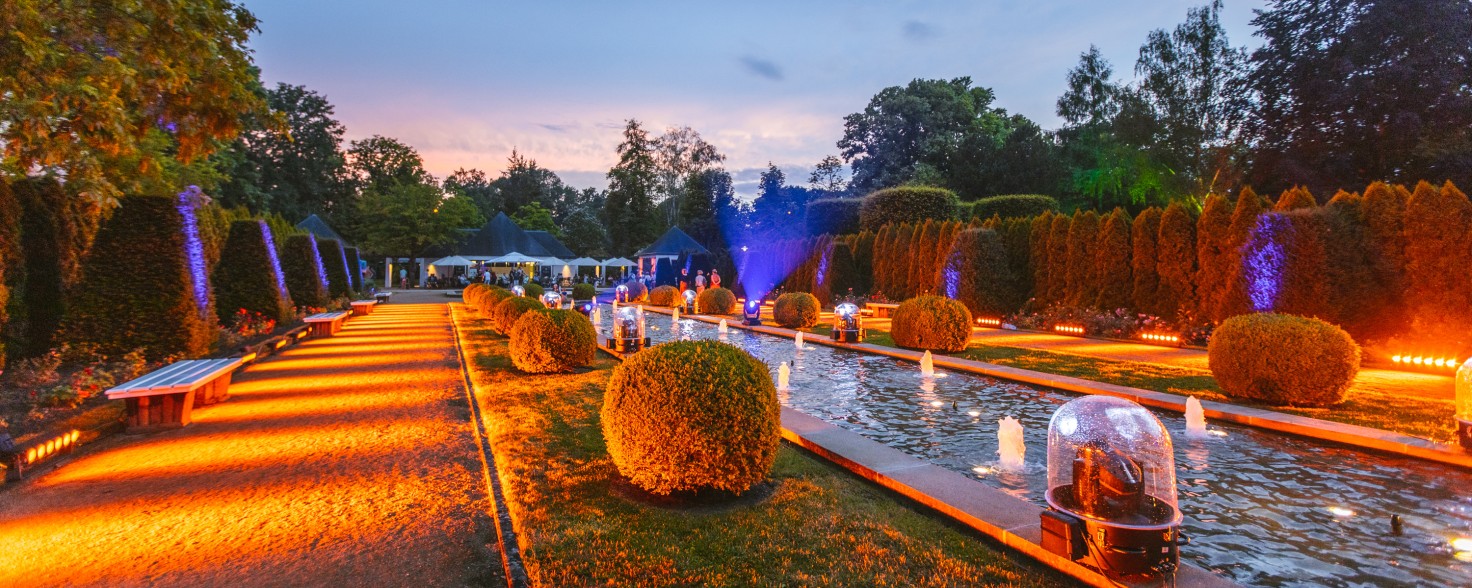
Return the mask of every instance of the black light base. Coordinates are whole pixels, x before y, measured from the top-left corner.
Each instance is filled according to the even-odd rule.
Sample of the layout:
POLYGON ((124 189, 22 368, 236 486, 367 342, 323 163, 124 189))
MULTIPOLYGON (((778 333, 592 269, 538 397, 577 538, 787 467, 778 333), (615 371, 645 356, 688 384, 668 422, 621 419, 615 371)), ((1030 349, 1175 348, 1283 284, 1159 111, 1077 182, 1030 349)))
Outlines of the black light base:
POLYGON ((1472 421, 1458 419, 1458 424, 1457 431, 1460 444, 1465 450, 1472 451, 1472 421))
POLYGON ((845 343, 857 343, 862 342, 863 338, 862 331, 858 330, 833 330, 831 336, 834 341, 845 343))

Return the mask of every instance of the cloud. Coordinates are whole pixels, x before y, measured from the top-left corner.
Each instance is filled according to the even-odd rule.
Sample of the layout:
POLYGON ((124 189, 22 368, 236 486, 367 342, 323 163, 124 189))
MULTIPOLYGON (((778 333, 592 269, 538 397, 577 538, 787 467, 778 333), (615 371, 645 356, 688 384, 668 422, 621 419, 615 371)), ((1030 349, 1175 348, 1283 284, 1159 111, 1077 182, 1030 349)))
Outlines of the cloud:
POLYGON ((760 77, 775 81, 782 81, 784 77, 780 67, 773 62, 748 55, 740 58, 741 63, 746 68, 748 72, 760 77))
POLYGON ((911 20, 904 23, 903 32, 905 38, 913 42, 922 42, 930 40, 938 35, 938 31, 931 25, 919 21, 911 20))
POLYGON ((561 133, 573 128, 576 125, 568 124, 561 124, 539 123, 538 126, 547 130, 554 132, 561 133))

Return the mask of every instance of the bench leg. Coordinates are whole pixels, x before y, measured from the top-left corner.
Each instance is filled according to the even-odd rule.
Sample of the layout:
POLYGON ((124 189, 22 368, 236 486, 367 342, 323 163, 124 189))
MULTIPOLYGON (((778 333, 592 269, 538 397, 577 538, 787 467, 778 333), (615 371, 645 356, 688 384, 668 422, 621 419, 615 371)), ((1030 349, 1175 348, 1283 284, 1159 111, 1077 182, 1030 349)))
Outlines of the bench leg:
POLYGON ((332 335, 331 323, 317 322, 319 323, 312 323, 312 337, 326 337, 332 335))
POLYGON ((126 425, 131 430, 144 430, 188 426, 192 421, 192 410, 195 398, 195 392, 185 392, 152 396, 132 397, 126 399, 126 425))

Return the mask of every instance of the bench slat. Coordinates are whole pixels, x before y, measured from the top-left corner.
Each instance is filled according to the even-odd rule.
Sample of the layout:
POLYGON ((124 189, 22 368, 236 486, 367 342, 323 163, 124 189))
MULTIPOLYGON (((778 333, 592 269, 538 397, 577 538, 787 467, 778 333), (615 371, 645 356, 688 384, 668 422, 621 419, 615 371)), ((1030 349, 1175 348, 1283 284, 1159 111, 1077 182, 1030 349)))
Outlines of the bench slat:
POLYGON ((199 387, 218 376, 221 371, 228 369, 233 370, 238 362, 238 358, 227 358, 229 359, 205 360, 196 360, 189 369, 181 373, 177 373, 166 381, 160 382, 149 389, 153 391, 163 391, 173 389, 181 389, 185 390, 199 387))
POLYGON ((304 322, 312 323, 315 322, 332 322, 344 318, 349 314, 345 311, 336 311, 338 312, 325 313, 321 313, 309 316, 304 319, 304 322))
POLYGON ((240 365, 241 357, 209 360, 187 360, 174 363, 141 377, 109 389, 105 393, 110 398, 162 394, 195 389, 219 377, 223 372, 232 371, 240 365))
POLYGON ((175 373, 187 369, 190 362, 180 361, 169 365, 109 389, 109 392, 116 391, 129 391, 148 388, 160 381, 169 378, 175 373))

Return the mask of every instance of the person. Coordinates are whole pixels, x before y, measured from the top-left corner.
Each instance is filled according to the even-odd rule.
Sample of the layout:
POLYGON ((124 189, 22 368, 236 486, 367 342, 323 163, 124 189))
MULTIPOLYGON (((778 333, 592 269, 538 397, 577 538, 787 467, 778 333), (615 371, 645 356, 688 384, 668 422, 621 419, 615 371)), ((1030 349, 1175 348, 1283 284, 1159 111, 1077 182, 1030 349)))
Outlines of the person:
POLYGON ((707 280, 703 270, 698 270, 695 280, 695 290, 697 294, 702 293, 706 287, 707 280))
POLYGON ((717 271, 719 270, 713 269, 710 276, 710 288, 721 288, 721 279, 717 271))
POLYGON ((408 274, 407 269, 401 267, 399 274, 399 278, 401 289, 408 289, 408 284, 407 276, 408 274))

